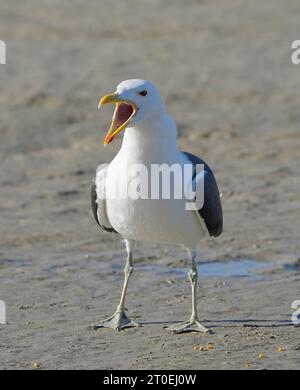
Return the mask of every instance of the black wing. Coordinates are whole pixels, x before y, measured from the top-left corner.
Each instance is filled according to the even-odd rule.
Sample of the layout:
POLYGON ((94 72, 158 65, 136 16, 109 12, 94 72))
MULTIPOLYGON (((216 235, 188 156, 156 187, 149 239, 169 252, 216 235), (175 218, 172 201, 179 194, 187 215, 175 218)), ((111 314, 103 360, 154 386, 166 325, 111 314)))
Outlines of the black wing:
MULTIPOLYGON (((197 163, 198 164, 204 164, 204 203, 202 208, 198 212, 203 219, 210 235, 216 237, 222 233, 223 229, 223 216, 221 200, 216 180, 210 167, 200 158, 192 154, 187 152, 183 152, 195 167, 197 163)), ((196 176, 196 168, 194 174, 196 176)))
POLYGON ((107 219, 108 218, 103 218, 104 221, 101 220, 101 214, 99 211, 98 206, 98 202, 103 202, 103 204, 100 204, 100 207, 103 208, 105 207, 105 203, 104 205, 105 200, 104 199, 98 200, 98 199, 95 180, 93 180, 91 187, 91 206, 93 214, 94 217, 99 226, 105 231, 117 233, 115 229, 111 226, 106 226, 110 224, 109 223, 107 219))
POLYGON ((93 215, 96 221, 101 228, 101 225, 98 219, 97 211, 98 209, 97 200, 97 196, 95 180, 93 180, 91 187, 91 206, 93 215))

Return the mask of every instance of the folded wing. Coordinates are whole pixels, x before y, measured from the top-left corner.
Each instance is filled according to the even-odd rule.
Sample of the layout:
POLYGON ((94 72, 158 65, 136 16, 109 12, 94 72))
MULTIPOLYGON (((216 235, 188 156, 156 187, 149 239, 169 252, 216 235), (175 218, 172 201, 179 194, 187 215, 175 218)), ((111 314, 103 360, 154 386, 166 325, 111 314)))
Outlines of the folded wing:
POLYGON ((193 165, 194 170, 193 176, 196 177, 196 164, 204 164, 204 203, 201 209, 196 211, 203 220, 208 231, 210 236, 217 237, 222 233, 223 229, 223 216, 221 200, 219 191, 216 180, 210 167, 200 158, 192 154, 187 152, 183 152, 184 154, 193 165))

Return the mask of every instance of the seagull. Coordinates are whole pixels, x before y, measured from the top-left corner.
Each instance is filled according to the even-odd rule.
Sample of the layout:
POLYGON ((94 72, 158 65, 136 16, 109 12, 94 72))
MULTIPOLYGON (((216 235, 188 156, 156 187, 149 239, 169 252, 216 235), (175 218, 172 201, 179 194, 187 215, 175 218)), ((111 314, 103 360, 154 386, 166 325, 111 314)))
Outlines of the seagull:
MULTIPOLYGON (((120 83, 113 94, 106 95, 100 100, 98 108, 109 103, 115 103, 115 108, 111 124, 104 141, 104 146, 109 144, 123 131, 123 139, 119 152, 109 164, 98 166, 91 188, 91 206, 96 221, 103 230, 117 234, 123 238, 126 246, 127 256, 124 270, 125 278, 120 300, 115 313, 108 318, 93 326, 94 330, 105 327, 117 330, 141 325, 128 317, 126 313, 125 300, 129 279, 133 271, 133 253, 136 242, 151 242, 178 245, 185 248, 191 262, 191 268, 188 274, 192 292, 192 312, 189 320, 165 327, 169 332, 178 333, 189 331, 212 332, 199 322, 197 307, 197 285, 198 275, 196 263, 197 249, 200 239, 208 235, 218 237, 223 231, 223 217, 220 193, 213 172, 202 159, 190 153, 180 151, 177 142, 177 127, 172 117, 168 114, 163 100, 157 87, 149 81, 138 79, 130 79, 120 83), (130 177, 129 170, 136 172, 136 167, 150 171, 153 166, 164 166, 189 167, 193 172, 194 187, 203 184, 203 202, 200 209, 193 207, 187 208, 185 198, 162 198, 160 191, 158 196, 130 196, 124 189, 138 178, 134 174, 130 177), (203 167, 198 179, 196 168, 199 164, 203 167)), ((151 190, 159 184, 147 178, 143 184, 151 183, 151 190)))

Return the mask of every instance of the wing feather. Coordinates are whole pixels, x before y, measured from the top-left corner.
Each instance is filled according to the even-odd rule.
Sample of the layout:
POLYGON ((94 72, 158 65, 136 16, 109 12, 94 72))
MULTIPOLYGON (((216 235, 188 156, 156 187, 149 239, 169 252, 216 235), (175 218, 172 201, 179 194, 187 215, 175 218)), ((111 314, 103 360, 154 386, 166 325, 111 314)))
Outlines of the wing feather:
POLYGON ((210 235, 216 237, 222 233, 223 229, 223 216, 222 205, 219 191, 218 186, 216 180, 212 171, 205 161, 198 157, 192 154, 187 152, 183 152, 188 159, 194 166, 194 177, 196 174, 196 164, 204 164, 204 203, 202 208, 197 211, 203 220, 210 235))
POLYGON ((96 221, 101 228, 106 231, 111 232, 118 233, 111 225, 108 219, 106 212, 105 186, 105 180, 107 171, 107 167, 101 167, 97 169, 96 178, 93 180, 91 188, 91 206, 93 215, 96 221))

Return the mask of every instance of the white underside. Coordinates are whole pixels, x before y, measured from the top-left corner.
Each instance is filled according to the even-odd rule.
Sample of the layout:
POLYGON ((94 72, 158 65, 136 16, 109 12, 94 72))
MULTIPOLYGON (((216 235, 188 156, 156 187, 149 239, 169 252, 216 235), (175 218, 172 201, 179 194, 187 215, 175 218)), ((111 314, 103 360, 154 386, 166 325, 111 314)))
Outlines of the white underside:
POLYGON ((182 245, 188 248, 195 248, 200 240, 206 233, 204 226, 198 213, 194 211, 186 210, 186 199, 117 199, 113 196, 110 196, 115 189, 115 183, 120 183, 124 178, 124 168, 129 169, 132 164, 143 164, 150 169, 151 163, 184 164, 187 160, 177 147, 176 141, 165 139, 158 139, 155 144, 153 139, 145 140, 141 141, 135 133, 134 129, 127 129, 124 138, 122 146, 119 152, 108 167, 106 176, 105 191, 107 195, 106 200, 106 211, 107 217, 112 227, 126 239, 130 239, 138 241, 147 241, 161 243, 182 245))

